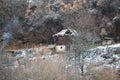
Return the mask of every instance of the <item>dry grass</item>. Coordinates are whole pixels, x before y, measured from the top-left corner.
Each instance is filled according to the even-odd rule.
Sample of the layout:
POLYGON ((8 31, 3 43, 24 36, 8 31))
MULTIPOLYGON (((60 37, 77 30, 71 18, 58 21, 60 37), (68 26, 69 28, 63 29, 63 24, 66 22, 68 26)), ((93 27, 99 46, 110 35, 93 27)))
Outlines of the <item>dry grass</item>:
POLYGON ((42 61, 38 60, 31 62, 26 64, 26 69, 23 71, 26 72, 27 75, 30 79, 35 80, 63 80, 61 76, 62 74, 62 72, 59 64, 57 63, 54 64, 49 62, 45 60, 40 60, 42 61))
POLYGON ((76 77, 78 77, 79 75, 76 76, 75 72, 74 70, 76 69, 72 68, 68 69, 67 73, 66 70, 66 68, 65 67, 67 63, 66 64, 64 60, 64 63, 55 62, 47 61, 49 60, 45 60, 38 58, 40 59, 36 59, 32 61, 26 61, 25 65, 24 66, 20 66, 15 68, 9 68, 9 70, 4 68, 5 67, 1 67, 3 68, 2 70, 4 71, 1 71, 7 74, 0 73, 3 75, 0 75, 1 76, 3 77, 0 77, 0 80, 76 80, 76 77))
POLYGON ((96 70, 94 70, 90 72, 91 74, 87 75, 86 74, 86 79, 89 80, 119 80, 119 77, 116 71, 112 69, 108 68, 103 68, 105 69, 94 71, 96 70), (92 73, 93 73, 94 74, 92 74, 92 73))
POLYGON ((116 72, 113 70, 108 69, 104 69, 100 71, 98 71, 98 74, 97 72, 95 76, 96 80, 118 80, 118 78, 116 72))
MULTIPOLYGON (((89 70, 87 70, 90 74, 89 74, 82 76, 77 72, 75 67, 73 67, 65 68, 67 63, 66 57, 64 56, 60 57, 59 61, 60 60, 64 60, 64 63, 54 62, 46 60, 46 59, 44 60, 40 58, 39 57, 43 55, 40 54, 45 53, 47 53, 51 51, 46 47, 44 46, 43 51, 42 52, 40 52, 36 52, 36 57, 38 57, 37 59, 36 59, 32 61, 27 61, 26 60, 25 65, 19 66, 15 68, 13 68, 5 69, 4 67, 0 66, 0 80, 80 80, 80 78, 84 78, 82 80, 111 80, 119 80, 118 76, 116 72, 117 71, 112 70, 107 68, 108 69, 98 70, 100 71, 95 71, 95 67, 100 66, 98 65, 97 64, 93 66, 93 65, 88 67, 89 70), (91 74, 92 72, 94 74, 91 74)), ((33 45, 34 48, 38 48, 38 47, 42 48, 43 46, 39 45, 37 46, 33 45)), ((17 45, 13 45, 14 48, 17 45)), ((28 47, 29 47, 29 45, 25 45, 28 47)))
POLYGON ((23 66, 18 66, 20 67, 6 69, 2 66, 0 66, 0 80, 80 80, 80 78, 83 78, 82 80, 109 80, 119 80, 118 76, 115 70, 114 70, 107 68, 100 70, 96 71, 92 71, 95 69, 91 69, 93 70, 89 72, 92 74, 85 74, 84 77, 83 77, 78 73, 76 72, 74 67, 70 67, 66 69, 65 66, 67 63, 62 64, 57 62, 54 62, 54 63, 50 61, 41 59, 37 59, 33 61, 26 61, 25 65, 23 66))
POLYGON ((19 49, 32 48, 36 48, 41 46, 42 44, 29 43, 26 43, 22 44, 24 43, 19 43, 15 41, 13 41, 5 48, 8 50, 15 50, 19 49))

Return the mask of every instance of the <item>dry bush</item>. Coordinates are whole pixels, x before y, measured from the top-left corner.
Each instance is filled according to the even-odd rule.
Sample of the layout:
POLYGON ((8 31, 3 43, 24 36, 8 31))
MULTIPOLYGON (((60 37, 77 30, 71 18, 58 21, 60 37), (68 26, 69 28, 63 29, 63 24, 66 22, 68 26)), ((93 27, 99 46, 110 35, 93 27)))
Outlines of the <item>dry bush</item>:
POLYGON ((61 70, 59 65, 57 63, 55 64, 45 61, 35 61, 33 62, 27 62, 25 66, 22 66, 8 70, 3 68, 0 70, 0 80, 64 80, 64 76, 62 75, 64 75, 61 70))
POLYGON ((1 76, 3 76, 0 79, 1 80, 75 80, 80 76, 77 74, 75 74, 75 69, 70 68, 70 70, 69 68, 67 74, 66 71, 66 67, 65 69, 66 63, 62 63, 54 62, 46 60, 43 60, 39 58, 40 59, 37 59, 33 61, 26 61, 25 65, 21 65, 18 67, 12 68, 14 67, 9 67, 9 70, 4 68, 2 70, 4 71, 1 71, 7 74, 0 73, 3 75, 0 75, 1 76), (3 78, 5 79, 2 79, 3 78))
POLYGON ((67 64, 61 64, 57 62, 56 63, 52 63, 48 61, 44 60, 42 61, 36 61, 32 63, 33 67, 34 67, 32 73, 31 72, 32 75, 30 76, 34 76, 31 78, 34 80, 75 80, 80 78, 80 75, 76 73, 74 68, 65 69, 65 67, 63 67, 67 64), (35 64, 40 64, 38 65, 33 65, 35 64))
MULTIPOLYGON (((117 76, 116 71, 108 68, 106 68, 102 70, 98 70, 94 75, 92 75, 91 79, 94 80, 119 80, 118 75, 117 76)), ((90 78, 90 77, 89 76, 89 78, 90 78)))
POLYGON ((76 76, 74 75, 76 74, 69 74, 69 76, 66 75, 64 67, 65 64, 61 65, 61 64, 57 62, 53 63, 55 62, 51 62, 46 60, 36 60, 32 62, 26 64, 26 68, 25 68, 24 72, 26 72, 26 74, 29 79, 36 80, 74 80, 76 76))

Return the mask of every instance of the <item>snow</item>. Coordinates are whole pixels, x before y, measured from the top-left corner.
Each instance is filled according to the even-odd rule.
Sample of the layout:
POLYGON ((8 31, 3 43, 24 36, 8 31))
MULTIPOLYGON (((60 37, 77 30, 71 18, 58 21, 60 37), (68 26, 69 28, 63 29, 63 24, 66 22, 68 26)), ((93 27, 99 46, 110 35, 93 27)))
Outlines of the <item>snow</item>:
POLYGON ((8 32, 4 32, 2 38, 4 39, 2 40, 11 39, 12 38, 12 34, 8 32))
POLYGON ((62 36, 66 35, 77 36, 77 34, 76 30, 68 28, 69 29, 64 29, 57 33, 53 35, 53 37, 56 36, 62 36), (65 33, 68 31, 70 31, 70 34, 65 33))
POLYGON ((99 64, 98 67, 97 65, 95 69, 97 70, 102 69, 106 67, 110 68, 114 68, 116 70, 120 67, 119 63, 120 65, 120 58, 119 54, 117 54, 114 52, 118 49, 116 48, 120 48, 120 44, 114 44, 114 45, 100 46, 97 47, 92 49, 88 50, 88 53, 85 59, 83 60, 85 60, 85 64, 86 66, 89 65, 94 65, 99 64), (109 55, 110 57, 106 59, 107 58, 105 58, 101 56, 105 54, 105 55, 109 55))
POLYGON ((69 29, 64 29, 59 32, 53 35, 53 37, 56 36, 60 36, 58 35, 64 36, 65 34, 68 30, 69 29))
MULTIPOLYGON (((91 68, 95 70, 100 70, 104 68, 109 68, 117 70, 120 68, 120 55, 115 53, 115 50, 117 50, 116 48, 120 47, 120 44, 113 44, 115 45, 99 46, 95 48, 89 49, 86 54, 86 57, 84 59, 84 71, 87 72, 87 67, 90 65, 94 66, 91 68), (103 54, 111 56, 107 58, 105 58, 101 55, 105 55, 103 54), (110 52, 106 51, 109 50, 110 50, 110 52)), ((69 59, 66 61, 67 60, 63 59, 63 55, 66 55, 64 54, 56 54, 52 55, 47 53, 47 54, 40 55, 34 56, 34 55, 37 51, 41 51, 44 49, 42 48, 47 48, 45 47, 40 47, 32 49, 14 50, 19 52, 22 51, 22 55, 21 53, 18 57, 22 57, 23 58, 19 58, 22 63, 24 63, 25 59, 26 58, 31 61, 38 60, 46 60, 52 63, 60 63, 61 65, 64 64, 65 69, 71 68, 73 67, 77 67, 78 70, 80 70, 81 63, 80 62, 82 61, 78 61, 80 60, 76 58, 76 60, 74 56, 69 60, 69 59), (29 55, 33 55, 32 57, 29 57, 29 55), (65 62, 69 61, 68 63, 65 62), (30 58, 27 58, 28 57, 30 58)), ((48 49, 49 48, 54 47, 54 45, 51 45, 47 46, 48 49)))

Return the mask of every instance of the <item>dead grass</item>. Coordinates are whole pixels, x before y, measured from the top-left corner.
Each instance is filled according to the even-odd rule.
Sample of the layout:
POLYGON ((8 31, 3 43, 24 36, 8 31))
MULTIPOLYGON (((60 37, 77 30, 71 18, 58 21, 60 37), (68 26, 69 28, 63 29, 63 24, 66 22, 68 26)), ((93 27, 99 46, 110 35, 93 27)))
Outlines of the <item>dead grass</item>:
MULTIPOLYGON (((79 72, 78 74, 78 71, 76 71, 75 67, 70 67, 66 69, 65 67, 66 67, 67 62, 65 58, 67 57, 63 56, 62 55, 62 59, 61 56, 59 60, 64 60, 64 63, 60 64, 62 63, 56 62, 52 62, 45 59, 46 60, 44 60, 40 58, 38 58, 32 61, 27 61, 26 60, 25 65, 19 66, 15 68, 5 69, 4 67, 0 66, 0 80, 80 80, 81 77, 82 79, 83 80, 112 80, 119 80, 118 76, 116 72, 116 71, 106 68, 102 70, 96 71, 94 71, 96 66, 100 66, 98 65, 94 65, 93 67, 93 65, 88 67, 89 70, 88 70, 90 74, 84 75, 86 76, 81 76, 79 72), (94 74, 91 74, 92 73, 94 74)), ((45 53, 47 53, 51 51, 46 47, 44 45, 44 49, 43 46, 39 45, 37 46, 33 45, 34 48, 39 48, 37 47, 43 48, 43 51, 41 52, 36 52, 36 57, 40 57, 42 52, 45 53)), ((17 45, 13 45, 14 48, 17 45)), ((26 45, 27 47, 30 45, 26 45)))
POLYGON ((98 79, 95 80, 118 80, 116 72, 113 70, 108 69, 104 69, 100 71, 94 76, 98 79))
POLYGON ((61 76, 62 74, 61 68, 60 67, 58 63, 56 63, 54 64, 49 62, 45 60, 42 60, 40 61, 37 60, 26 64, 26 68, 24 72, 26 72, 26 73, 30 79, 35 80, 63 80, 61 76))
POLYGON ((119 80, 119 78, 117 72, 115 70, 108 68, 103 68, 105 69, 95 71, 91 71, 91 74, 87 75, 86 74, 86 79, 89 80, 119 80), (93 74, 92 75, 92 73, 93 73, 93 74))
MULTIPOLYGON (((25 65, 23 66, 24 65, 14 68, 5 69, 3 66, 0 66, 0 80, 80 80, 81 77, 82 79, 83 80, 110 80, 119 80, 118 76, 115 70, 110 70, 112 69, 107 68, 100 70, 96 71, 90 71, 90 73, 93 73, 94 72, 94 74, 89 74, 82 76, 78 73, 75 72, 75 68, 74 67, 70 67, 66 69, 65 66, 67 63, 62 64, 57 62, 52 63, 51 61, 41 59, 37 59, 33 61, 26 61, 25 65)), ((92 70, 94 70, 93 68, 92 70)))
POLYGON ((36 59, 32 61, 26 61, 25 65, 23 67, 23 65, 18 67, 12 68, 8 69, 10 70, 4 68, 3 66, 2 69, 3 67, 2 71, 3 70, 2 72, 7 73, 7 74, 0 73, 3 75, 0 75, 1 76, 3 77, 0 77, 0 80, 76 80, 76 77, 78 77, 78 75, 76 76, 74 69, 71 68, 70 70, 69 68, 67 73, 66 70, 65 66, 67 63, 52 62, 47 60, 45 60, 38 58, 40 59, 36 59))
POLYGON ((43 44, 39 44, 29 43, 24 43, 26 44, 15 42, 17 41, 13 41, 5 48, 8 50, 15 50, 20 49, 31 48, 35 48, 43 46, 41 45, 43 44))

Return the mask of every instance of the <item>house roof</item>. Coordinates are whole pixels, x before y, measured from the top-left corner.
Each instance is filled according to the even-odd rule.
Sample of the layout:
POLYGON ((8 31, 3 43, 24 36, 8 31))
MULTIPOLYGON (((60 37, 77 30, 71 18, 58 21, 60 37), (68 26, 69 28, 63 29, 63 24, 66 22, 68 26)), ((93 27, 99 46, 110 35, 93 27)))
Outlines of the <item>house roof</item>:
POLYGON ((77 32, 75 30, 71 29, 64 29, 59 32, 53 35, 53 37, 58 36, 66 36, 64 35, 70 36, 74 36, 77 32))

